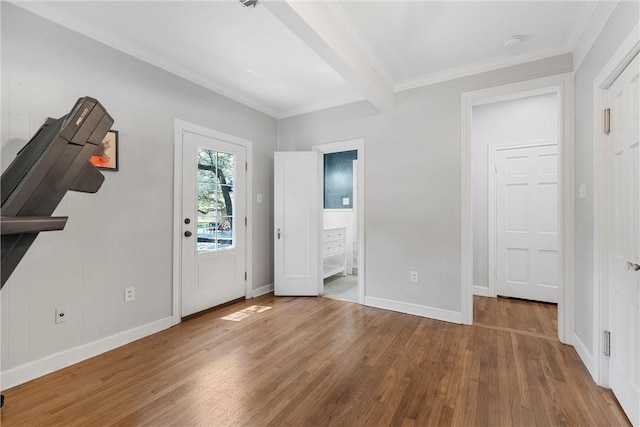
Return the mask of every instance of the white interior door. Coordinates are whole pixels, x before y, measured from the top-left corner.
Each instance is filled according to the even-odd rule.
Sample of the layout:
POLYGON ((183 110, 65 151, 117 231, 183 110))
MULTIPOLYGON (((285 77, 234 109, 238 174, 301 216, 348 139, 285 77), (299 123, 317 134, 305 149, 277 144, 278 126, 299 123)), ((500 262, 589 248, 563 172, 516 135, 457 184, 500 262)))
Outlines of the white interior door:
POLYGON ((274 295, 287 295, 308 296, 319 295, 321 288, 320 259, 320 180, 318 152, 276 152, 274 156, 274 260, 275 264, 274 295))
POLYGON ((182 317, 232 300, 245 295, 245 270, 246 220, 245 216, 246 162, 246 148, 218 138, 185 132, 181 135, 183 139, 183 168, 182 235, 182 263, 181 267, 182 299, 182 317))
POLYGON ((495 155, 496 173, 496 289, 498 295, 556 303, 558 298, 558 167, 557 144, 530 146, 497 150, 495 155))
POLYGON ((639 202, 640 198, 639 99, 639 60, 637 56, 609 88, 609 103, 611 111, 611 130, 608 141, 609 153, 609 290, 611 341, 610 372, 610 386, 633 425, 640 425, 640 271, 640 215, 639 202))

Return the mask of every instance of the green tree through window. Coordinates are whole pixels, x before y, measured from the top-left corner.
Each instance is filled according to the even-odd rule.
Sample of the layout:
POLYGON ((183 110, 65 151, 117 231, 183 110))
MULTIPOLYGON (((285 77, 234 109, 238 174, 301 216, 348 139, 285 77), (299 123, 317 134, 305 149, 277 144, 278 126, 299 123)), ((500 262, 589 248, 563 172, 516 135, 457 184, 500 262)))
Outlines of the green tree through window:
POLYGON ((220 247, 227 247, 232 244, 233 216, 234 155, 204 148, 199 148, 197 153, 198 175, 198 197, 197 206, 198 216, 199 242, 204 241, 212 244, 206 245, 206 250, 216 249, 220 247), (205 232, 200 230, 206 230, 207 236, 203 235, 205 232))

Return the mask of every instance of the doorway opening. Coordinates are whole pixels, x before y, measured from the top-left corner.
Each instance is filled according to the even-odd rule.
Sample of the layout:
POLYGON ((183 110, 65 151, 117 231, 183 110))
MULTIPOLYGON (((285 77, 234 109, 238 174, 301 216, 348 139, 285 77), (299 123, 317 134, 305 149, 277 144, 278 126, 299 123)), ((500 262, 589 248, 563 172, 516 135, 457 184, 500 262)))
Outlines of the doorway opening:
POLYGON ((321 231, 322 285, 320 294, 328 297, 360 303, 364 303, 364 226, 363 222, 364 198, 364 139, 314 146, 313 150, 321 153, 323 158, 322 176, 323 186, 321 231))
POLYGON ((475 295, 494 297, 502 296, 554 303, 558 302, 558 122, 557 93, 548 93, 474 106, 472 131, 473 257, 473 290, 475 295))
MULTIPOLYGON (((507 285, 533 284, 556 297, 558 306, 557 334, 561 342, 567 342, 572 338, 573 324, 572 306, 573 282, 573 204, 573 135, 571 127, 572 107, 570 103, 572 88, 571 75, 565 74, 466 93, 462 95, 462 137, 463 141, 462 192, 462 323, 473 324, 474 295, 496 298, 500 281, 506 279, 507 285), (482 109, 503 115, 501 119, 482 130, 475 125, 482 109), (519 122, 506 117, 511 114, 521 114, 526 118, 527 101, 538 105, 543 116, 519 122), (537 187, 544 197, 541 202, 531 199, 528 188, 537 187), (498 215, 498 203, 505 205, 507 215, 498 215), (484 216, 476 215, 480 201, 484 204, 484 216), (496 186, 500 180, 505 184, 500 195, 496 186), (478 141, 483 131, 485 140, 480 145, 478 141), (489 203, 490 190, 495 198, 489 203), (490 185, 490 173, 495 179, 490 185), (486 186, 483 191, 478 190, 480 185, 486 186), (544 104, 553 106, 544 110, 544 104), (493 231, 489 231, 493 220, 493 231), (540 204, 546 205, 542 211, 540 204), (498 253, 500 243, 502 252, 498 253)), ((530 299, 556 302, 550 299, 535 297, 530 299)), ((521 298, 530 298, 522 295, 510 295, 521 298)))
POLYGON ((557 334, 558 270, 558 110, 557 93, 552 92, 474 106, 472 112, 472 124, 473 265, 474 325, 490 324, 508 318, 507 313, 518 310, 518 316, 530 323, 526 329, 542 333, 551 326, 553 335, 557 334), (537 307, 537 316, 524 316, 530 307, 537 307))

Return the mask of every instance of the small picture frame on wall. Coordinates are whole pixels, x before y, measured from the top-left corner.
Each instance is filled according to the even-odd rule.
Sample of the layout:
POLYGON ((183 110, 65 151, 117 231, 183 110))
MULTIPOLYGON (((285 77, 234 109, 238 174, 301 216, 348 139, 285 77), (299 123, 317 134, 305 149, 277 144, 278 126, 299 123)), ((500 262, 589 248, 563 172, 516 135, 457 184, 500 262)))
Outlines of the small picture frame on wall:
POLYGON ((110 130, 96 151, 90 158, 90 162, 99 169, 106 170, 118 171, 119 163, 118 154, 119 148, 118 146, 119 142, 117 130, 110 130))

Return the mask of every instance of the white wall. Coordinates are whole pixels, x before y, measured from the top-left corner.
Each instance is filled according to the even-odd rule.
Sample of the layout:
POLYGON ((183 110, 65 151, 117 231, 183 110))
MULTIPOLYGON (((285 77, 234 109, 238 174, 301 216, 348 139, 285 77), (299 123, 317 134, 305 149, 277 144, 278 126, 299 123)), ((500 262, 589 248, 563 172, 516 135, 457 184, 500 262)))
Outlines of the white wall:
POLYGON ((367 258, 359 264, 366 272, 366 300, 397 309, 460 322, 461 297, 461 94, 468 91, 571 71, 571 54, 557 57, 394 94, 396 108, 380 114, 363 102, 286 119, 280 121, 280 150, 309 150, 314 145, 365 137, 366 151, 366 208, 365 241, 367 258), (416 284, 408 282, 411 269, 419 272, 420 282, 416 284))
POLYGON ((611 16, 585 58, 575 73, 575 91, 576 95, 575 108, 575 179, 576 185, 587 184, 587 198, 576 200, 576 246, 575 274, 576 282, 575 291, 575 335, 588 352, 594 354, 594 334, 599 332, 593 330, 594 276, 594 214, 593 191, 594 182, 593 169, 593 86, 595 78, 618 47, 638 22, 640 14, 639 3, 634 1, 620 1, 616 9, 611 16))
MULTIPOLYGON (((87 355, 92 344, 104 347, 105 339, 125 333, 172 316, 173 119, 177 118, 253 141, 253 192, 263 194, 263 204, 256 204, 253 194, 248 199, 253 202, 253 289, 272 283, 272 160, 277 141, 277 120, 186 81, 3 2, 2 9, 2 163, 5 167, 48 116, 58 117, 67 113, 79 97, 87 95, 98 98, 115 120, 114 128, 120 131, 120 172, 105 172, 106 179, 98 194, 68 193, 56 211, 56 215, 69 215, 69 221, 64 231, 41 234, 0 294, 2 306, 1 352, 4 387, 11 385, 6 374, 55 355, 80 349, 87 355), (68 308, 68 323, 54 324, 55 307, 68 308), (136 285, 136 301, 124 304, 123 288, 136 285)), ((52 369, 69 362, 63 356, 46 365, 52 369)))
POLYGON ((557 138, 558 130, 558 112, 556 94, 550 93, 513 100, 474 106, 472 113, 472 183, 473 213, 473 277, 474 293, 487 295, 489 280, 488 251, 488 208, 487 204, 488 194, 488 150, 490 145, 506 143, 516 145, 542 139, 557 138))

